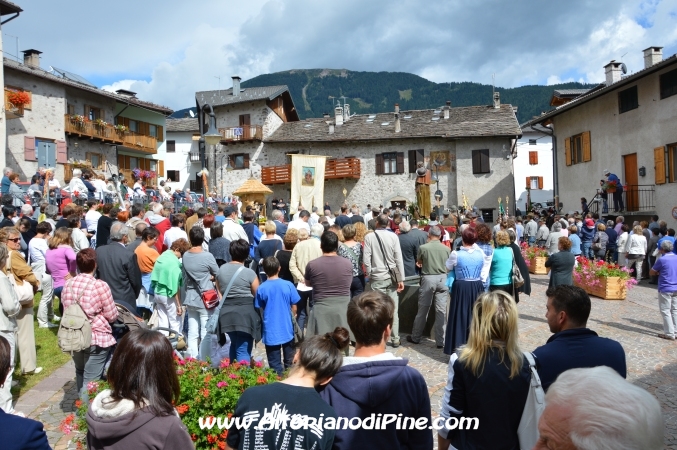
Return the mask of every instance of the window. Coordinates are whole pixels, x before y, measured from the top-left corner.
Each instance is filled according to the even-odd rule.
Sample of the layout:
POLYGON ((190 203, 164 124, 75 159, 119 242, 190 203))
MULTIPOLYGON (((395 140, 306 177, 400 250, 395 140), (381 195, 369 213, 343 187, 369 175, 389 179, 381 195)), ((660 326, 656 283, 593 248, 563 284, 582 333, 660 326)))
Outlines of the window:
POLYGON ((138 132, 139 130, 139 125, 137 121, 133 120, 129 120, 129 124, 128 126, 130 131, 139 133, 138 132))
POLYGON ((677 69, 668 72, 663 74, 659 77, 660 83, 660 98, 663 99, 677 94, 677 69))
POLYGON ((158 135, 157 130, 158 132, 158 128, 156 125, 150 124, 148 129, 149 131, 149 136, 158 138, 157 137, 158 135))
POLYGON ((529 164, 532 165, 537 165, 538 163, 538 152, 536 151, 529 151, 529 164))
POLYGON ((526 178, 526 185, 532 190, 536 190, 543 189, 543 177, 539 176, 531 176, 526 178))
POLYGON ((99 153, 93 153, 87 152, 86 155, 86 161, 90 162, 92 166, 93 169, 102 169, 103 167, 103 155, 99 153))
POLYGON ((38 166, 47 167, 54 167, 56 164, 56 145, 54 140, 50 139, 39 138, 35 138, 34 142, 35 150, 35 158, 30 160, 35 160, 38 162, 38 166))
POLYGON ((619 113, 621 114, 634 109, 638 109, 638 100, 637 85, 632 87, 618 93, 619 113))
POLYGON ((85 117, 89 119, 90 121, 94 121, 98 119, 100 119, 104 120, 104 116, 102 108, 98 108, 87 105, 85 105, 85 117))
POLYGON ((529 139, 529 145, 537 145, 537 140, 535 139, 529 139))
POLYGON ((173 182, 179 182, 180 180, 180 171, 178 170, 167 170, 166 173, 166 178, 172 181, 173 182))
POLYGON ((472 150, 472 162, 473 174, 477 174, 490 173, 490 166, 489 149, 484 149, 480 150, 472 150))
POLYGON ((565 139, 565 162, 567 166, 591 161, 591 150, 590 131, 585 132, 565 139))
POLYGON ((424 162, 424 149, 420 149, 416 150, 408 150, 408 165, 409 173, 415 173, 417 168, 417 164, 420 162, 424 162))
POLYGON ((387 152, 385 153, 377 154, 375 162, 375 171, 376 175, 391 174, 400 174, 405 173, 404 168, 404 152, 387 152))
POLYGON ((175 140, 167 140, 166 143, 166 152, 169 153, 173 153, 176 151, 175 140))
POLYGON ((235 154, 229 156, 231 167, 236 170, 245 169, 249 169, 249 154, 235 154))
POLYGON ((67 104, 67 113, 70 115, 75 115, 75 106, 71 104, 67 104))
POLYGON ((391 153, 383 153, 383 163, 384 161, 383 172, 385 174, 392 174, 397 173, 397 156, 395 152, 391 153))
POLYGON ((134 157, 130 157, 129 160, 129 169, 139 168, 138 163, 138 158, 134 157))

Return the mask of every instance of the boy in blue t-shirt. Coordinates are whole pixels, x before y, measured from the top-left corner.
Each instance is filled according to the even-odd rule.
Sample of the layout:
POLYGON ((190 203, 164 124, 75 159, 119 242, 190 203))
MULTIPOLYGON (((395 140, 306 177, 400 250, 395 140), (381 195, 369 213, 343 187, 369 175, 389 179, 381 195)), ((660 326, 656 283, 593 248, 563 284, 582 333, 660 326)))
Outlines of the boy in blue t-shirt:
POLYGON ((292 315, 296 315, 296 303, 301 299, 295 286, 288 281, 279 278, 280 264, 276 257, 272 256, 264 259, 262 265, 268 278, 258 288, 255 300, 255 307, 263 309, 263 342, 265 346, 269 365, 281 376, 286 369, 291 367, 295 353, 294 338, 294 331, 292 321, 292 315))

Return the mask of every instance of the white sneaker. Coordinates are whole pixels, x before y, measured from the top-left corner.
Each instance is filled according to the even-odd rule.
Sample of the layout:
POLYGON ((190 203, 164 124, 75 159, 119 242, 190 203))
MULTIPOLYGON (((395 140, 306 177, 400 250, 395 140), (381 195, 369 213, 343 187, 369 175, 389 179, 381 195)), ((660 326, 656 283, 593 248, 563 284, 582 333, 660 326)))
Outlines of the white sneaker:
POLYGON ((35 367, 37 368, 33 371, 28 372, 24 372, 24 375, 31 375, 38 374, 44 369, 41 367, 35 367))
POLYGON ((52 323, 49 323, 45 324, 41 324, 40 323, 39 328, 55 328, 59 327, 59 325, 52 323))
POLYGON ((53 322, 57 322, 61 320, 61 317, 56 315, 54 316, 53 316, 52 320, 53 322))

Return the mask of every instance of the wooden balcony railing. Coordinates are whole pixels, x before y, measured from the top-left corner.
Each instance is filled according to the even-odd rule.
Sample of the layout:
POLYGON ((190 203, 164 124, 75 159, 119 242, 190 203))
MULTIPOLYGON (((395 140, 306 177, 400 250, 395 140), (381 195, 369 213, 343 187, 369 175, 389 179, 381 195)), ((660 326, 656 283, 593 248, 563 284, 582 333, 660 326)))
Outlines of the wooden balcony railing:
POLYGON ((6 119, 11 119, 16 118, 23 117, 24 113, 24 105, 17 106, 13 104, 9 101, 9 95, 14 91, 8 90, 10 89, 5 88, 4 95, 4 103, 5 107, 6 119))
POLYGON ((220 128, 219 132, 223 137, 222 141, 231 142, 243 141, 262 140, 263 135, 262 126, 258 125, 243 125, 238 127, 220 128))
MULTIPOLYGON (((331 159, 326 161, 325 172, 325 180, 334 179, 341 179, 346 178, 359 179, 361 174, 360 161, 358 158, 342 158, 338 159, 331 159)), ((291 182, 291 165, 276 166, 262 167, 262 183, 266 185, 277 184, 282 184, 291 182)))
POLYGON ((97 125, 96 123, 86 120, 78 119, 84 116, 80 116, 65 114, 65 132, 68 134, 76 135, 80 137, 84 136, 93 139, 98 139, 105 142, 110 142, 116 144, 122 144, 123 140, 122 135, 115 130, 113 126, 109 124, 103 125, 97 125))
POLYGON ((123 140, 122 144, 126 147, 135 149, 136 150, 151 154, 155 154, 157 151, 157 138, 150 136, 142 135, 132 132, 128 132, 121 135, 123 140))

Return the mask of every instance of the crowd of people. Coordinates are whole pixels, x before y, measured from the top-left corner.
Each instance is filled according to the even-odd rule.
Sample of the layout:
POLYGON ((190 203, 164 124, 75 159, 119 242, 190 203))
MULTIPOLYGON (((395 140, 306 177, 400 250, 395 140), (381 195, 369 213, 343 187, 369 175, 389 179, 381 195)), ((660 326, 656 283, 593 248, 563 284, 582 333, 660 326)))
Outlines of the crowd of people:
MULTIPOLYGON (((172 201, 130 204, 126 209, 90 198, 85 207, 76 203, 64 205, 61 218, 53 205, 40 205, 40 211, 5 205, 0 231, 0 291, 3 311, 0 318, 0 373, 8 367, 0 402, 3 412, 12 415, 11 376, 17 346, 23 373, 37 373, 33 324, 33 293, 42 291, 37 326, 54 327, 66 308, 79 304, 91 325, 91 347, 73 353, 78 391, 86 397, 87 382, 103 378, 106 363, 111 390, 98 395, 88 413, 90 448, 145 448, 164 441, 164 448, 190 448, 190 438, 173 415, 172 401, 178 397, 178 383, 171 361, 173 349, 166 336, 185 337, 185 356, 213 362, 222 356, 250 364, 255 344, 263 341, 269 366, 286 379, 280 383, 248 389, 240 398, 234 417, 283 406, 289 414, 352 418, 395 413, 432 422, 430 399, 424 377, 404 360, 385 350, 401 346, 398 307, 406 279, 419 279, 418 310, 407 342, 420 345, 429 312, 434 305, 435 324, 432 337, 438 349, 450 356, 448 381, 439 414, 444 418, 476 417, 484 427, 478 430, 444 428, 438 431, 438 448, 516 448, 519 444, 517 430, 531 384, 530 365, 518 341, 518 296, 531 294, 530 275, 519 246, 524 242, 549 249, 548 265, 553 268, 545 305, 552 338, 533 352, 548 404, 539 426, 541 436, 536 448, 603 448, 599 442, 618 442, 611 448, 662 448, 661 406, 650 394, 627 383, 625 353, 620 344, 587 328, 591 299, 571 282, 577 236, 579 254, 609 258, 606 228, 595 226, 594 217, 579 217, 587 234, 578 231, 577 217, 503 218, 490 228, 475 211, 443 210, 422 222, 393 209, 341 205, 336 215, 327 204, 322 212, 299 205, 288 221, 284 210, 271 210, 272 220, 258 221, 253 207, 241 209, 220 202, 213 211, 197 204, 182 214, 172 201), (111 326, 118 318, 118 304, 146 319, 154 314, 159 331, 133 331, 117 342, 111 326), (641 419, 629 413, 624 421, 591 428, 587 422, 562 419, 578 415, 581 407, 605 416, 615 408, 640 406, 647 412, 641 419), (562 402, 562 391, 575 398, 599 387, 600 396, 578 402, 562 402), (57 297, 61 310, 55 315, 53 300, 57 297), (515 269, 524 281, 515 286, 515 269), (139 427, 121 427, 124 420, 139 427)), ((255 441, 276 449, 283 442, 301 442, 301 448, 360 448, 366 441, 374 448, 433 448, 431 430, 398 429, 393 426, 377 431, 363 429, 270 431, 228 429, 228 447, 250 449, 255 441)), ((657 225, 661 258, 651 268, 674 329, 677 270, 668 231, 657 225)), ((649 248, 641 224, 627 236, 622 254, 641 273, 643 258, 649 248)))

